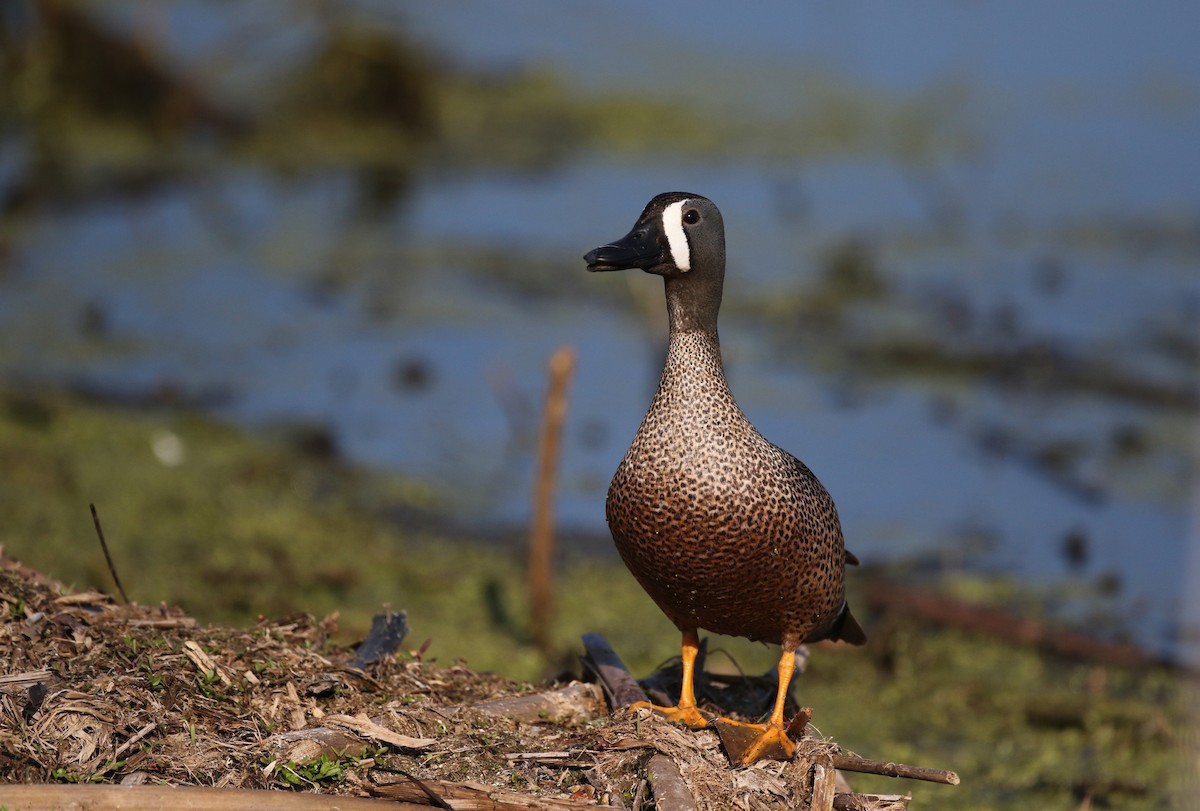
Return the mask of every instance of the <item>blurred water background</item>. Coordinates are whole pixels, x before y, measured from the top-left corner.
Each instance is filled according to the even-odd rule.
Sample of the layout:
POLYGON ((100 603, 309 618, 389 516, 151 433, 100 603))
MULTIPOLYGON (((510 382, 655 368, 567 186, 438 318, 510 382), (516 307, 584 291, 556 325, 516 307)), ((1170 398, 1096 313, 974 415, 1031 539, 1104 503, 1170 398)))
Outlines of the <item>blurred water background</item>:
POLYGON ((1061 618, 1170 652, 1196 633, 1200 576, 1194 516, 1200 328, 1200 8, 1184 2, 809 4, 450 2, 69 3, 7 2, 0 11, 0 373, 9 386, 53 384, 129 403, 182 403, 255 430, 299 434, 350 461, 411 474, 429 487, 428 513, 486 538, 523 533, 527 524, 546 359, 561 344, 578 349, 556 506, 564 543, 579 553, 611 555, 603 518, 604 490, 656 386, 666 333, 660 281, 639 274, 586 275, 582 253, 625 232, 652 194, 677 189, 709 195, 725 212, 730 262, 721 329, 728 373, 743 409, 766 436, 806 461, 837 499, 849 547, 866 562, 997 573, 1049 588, 1061 618))

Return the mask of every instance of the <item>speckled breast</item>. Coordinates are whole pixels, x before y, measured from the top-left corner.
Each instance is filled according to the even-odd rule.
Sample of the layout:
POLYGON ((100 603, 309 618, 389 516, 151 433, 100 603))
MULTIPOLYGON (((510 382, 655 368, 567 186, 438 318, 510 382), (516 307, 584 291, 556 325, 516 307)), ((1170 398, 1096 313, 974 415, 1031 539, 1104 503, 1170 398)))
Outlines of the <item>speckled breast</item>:
POLYGON ((843 606, 845 548, 833 500, 807 468, 790 455, 765 440, 745 423, 656 421, 653 409, 611 482, 606 508, 608 522, 621 557, 642 586, 676 625, 771 642, 816 640, 828 633, 843 606))

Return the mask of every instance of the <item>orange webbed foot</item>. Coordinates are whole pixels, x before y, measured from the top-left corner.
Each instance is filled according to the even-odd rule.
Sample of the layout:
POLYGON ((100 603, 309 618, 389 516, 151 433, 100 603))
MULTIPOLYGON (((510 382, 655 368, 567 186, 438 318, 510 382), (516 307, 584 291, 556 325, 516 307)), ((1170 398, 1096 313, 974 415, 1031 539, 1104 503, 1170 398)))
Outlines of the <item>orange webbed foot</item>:
POLYGON ((725 718, 720 718, 713 721, 732 762, 738 765, 747 766, 764 759, 781 760, 791 760, 795 751, 795 745, 781 725, 767 724, 749 724, 725 718))
POLYGON ((812 714, 811 709, 806 707, 799 712, 785 730, 781 721, 770 720, 764 724, 750 724, 722 717, 713 722, 732 761, 738 765, 746 766, 763 759, 782 760, 791 760, 795 751, 795 745, 788 733, 801 737, 812 714))
POLYGON ((629 709, 637 709, 648 708, 663 716, 672 723, 680 724, 695 729, 702 729, 709 726, 710 719, 699 711, 695 705, 681 705, 673 707, 658 706, 646 701, 631 704, 629 709))

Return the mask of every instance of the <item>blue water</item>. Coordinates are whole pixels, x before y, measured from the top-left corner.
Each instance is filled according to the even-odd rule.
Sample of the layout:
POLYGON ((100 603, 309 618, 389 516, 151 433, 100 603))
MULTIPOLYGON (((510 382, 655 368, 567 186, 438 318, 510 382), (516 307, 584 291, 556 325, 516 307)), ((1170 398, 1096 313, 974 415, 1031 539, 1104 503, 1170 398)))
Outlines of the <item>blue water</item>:
MULTIPOLYGON (((585 91, 634 90, 785 128, 821 88, 842 87, 892 105, 924 98, 947 143, 906 154, 892 131, 839 151, 782 153, 766 137, 719 156, 588 154, 536 175, 488 171, 421 175, 406 205, 382 223, 343 225, 354 194, 352 179, 333 171, 285 181, 248 165, 226 165, 197 186, 172 186, 136 201, 104 200, 45 213, 25 236, 0 289, 0 370, 9 379, 50 379, 136 393, 168 383, 211 396, 212 413, 247 426, 327 423, 348 459, 412 474, 430 483, 443 513, 484 533, 528 522, 535 438, 548 354, 565 343, 578 349, 557 504, 559 524, 581 534, 602 535, 604 489, 653 392, 665 340, 660 281, 641 275, 585 275, 581 254, 625 232, 652 194, 673 188, 705 193, 725 211, 730 259, 722 339, 731 383, 745 411, 766 436, 807 461, 838 501, 849 547, 867 562, 925 558, 945 567, 1005 572, 1042 584, 1119 576, 1115 608, 1141 640, 1161 649, 1176 642, 1187 596, 1200 586, 1187 587, 1195 414, 1079 390, 1015 390, 990 379, 867 372, 834 343, 882 345, 916 336, 951 346, 1039 340, 1170 386, 1195 388, 1195 368, 1162 351, 1152 338, 1163 330, 1193 337, 1200 318, 1200 53, 1193 41, 1200 14, 1193 5, 948 3, 725 6, 708 3, 495 6, 463 3, 364 5, 457 63, 480 69, 552 65, 585 91), (869 246, 891 292, 884 302, 857 305, 834 337, 788 327, 788 296, 817 285, 827 252, 852 237, 869 246), (1083 449, 1061 477, 1029 460, 1053 441, 1074 441, 1083 449), (1092 554, 1082 569, 1071 568, 1059 549, 1073 532, 1087 536, 1092 554), (1111 437, 1133 426, 1150 450, 1121 457, 1111 437), (78 328, 89 307, 104 312, 100 334, 78 328), (397 386, 397 367, 422 369, 419 386, 397 386), (1013 441, 1007 453, 989 453, 986 438, 999 431, 1013 441), (754 308, 777 299, 784 311, 767 318, 754 308)), ((165 16, 181 64, 192 64, 221 43, 228 21, 187 5, 165 16)), ((280 33, 246 71, 305 47, 316 31, 310 22, 280 33)), ((1063 614, 1082 620, 1082 610, 1065 601, 1063 614)))

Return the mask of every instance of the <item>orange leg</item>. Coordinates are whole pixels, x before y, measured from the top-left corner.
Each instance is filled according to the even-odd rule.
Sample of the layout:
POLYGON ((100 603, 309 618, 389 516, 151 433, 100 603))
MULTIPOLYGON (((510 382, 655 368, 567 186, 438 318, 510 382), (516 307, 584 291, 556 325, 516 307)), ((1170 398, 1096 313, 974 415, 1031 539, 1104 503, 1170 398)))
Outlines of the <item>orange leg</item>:
POLYGON ((739 765, 748 765, 765 758, 790 760, 794 753, 795 746, 786 734, 784 720, 784 707, 795 666, 794 652, 785 649, 778 664, 779 682, 776 699, 773 710, 765 724, 747 724, 722 718, 717 720, 719 726, 727 725, 745 730, 753 736, 740 751, 735 752, 731 750, 731 756, 739 765))
POLYGON ((710 720, 698 711, 694 689, 695 663, 699 650, 699 637, 695 628, 683 631, 682 646, 682 656, 683 672, 680 698, 677 707, 661 707, 648 702, 638 702, 632 705, 630 709, 649 708, 663 714, 670 722, 683 724, 692 728, 703 728, 708 726, 710 720))

